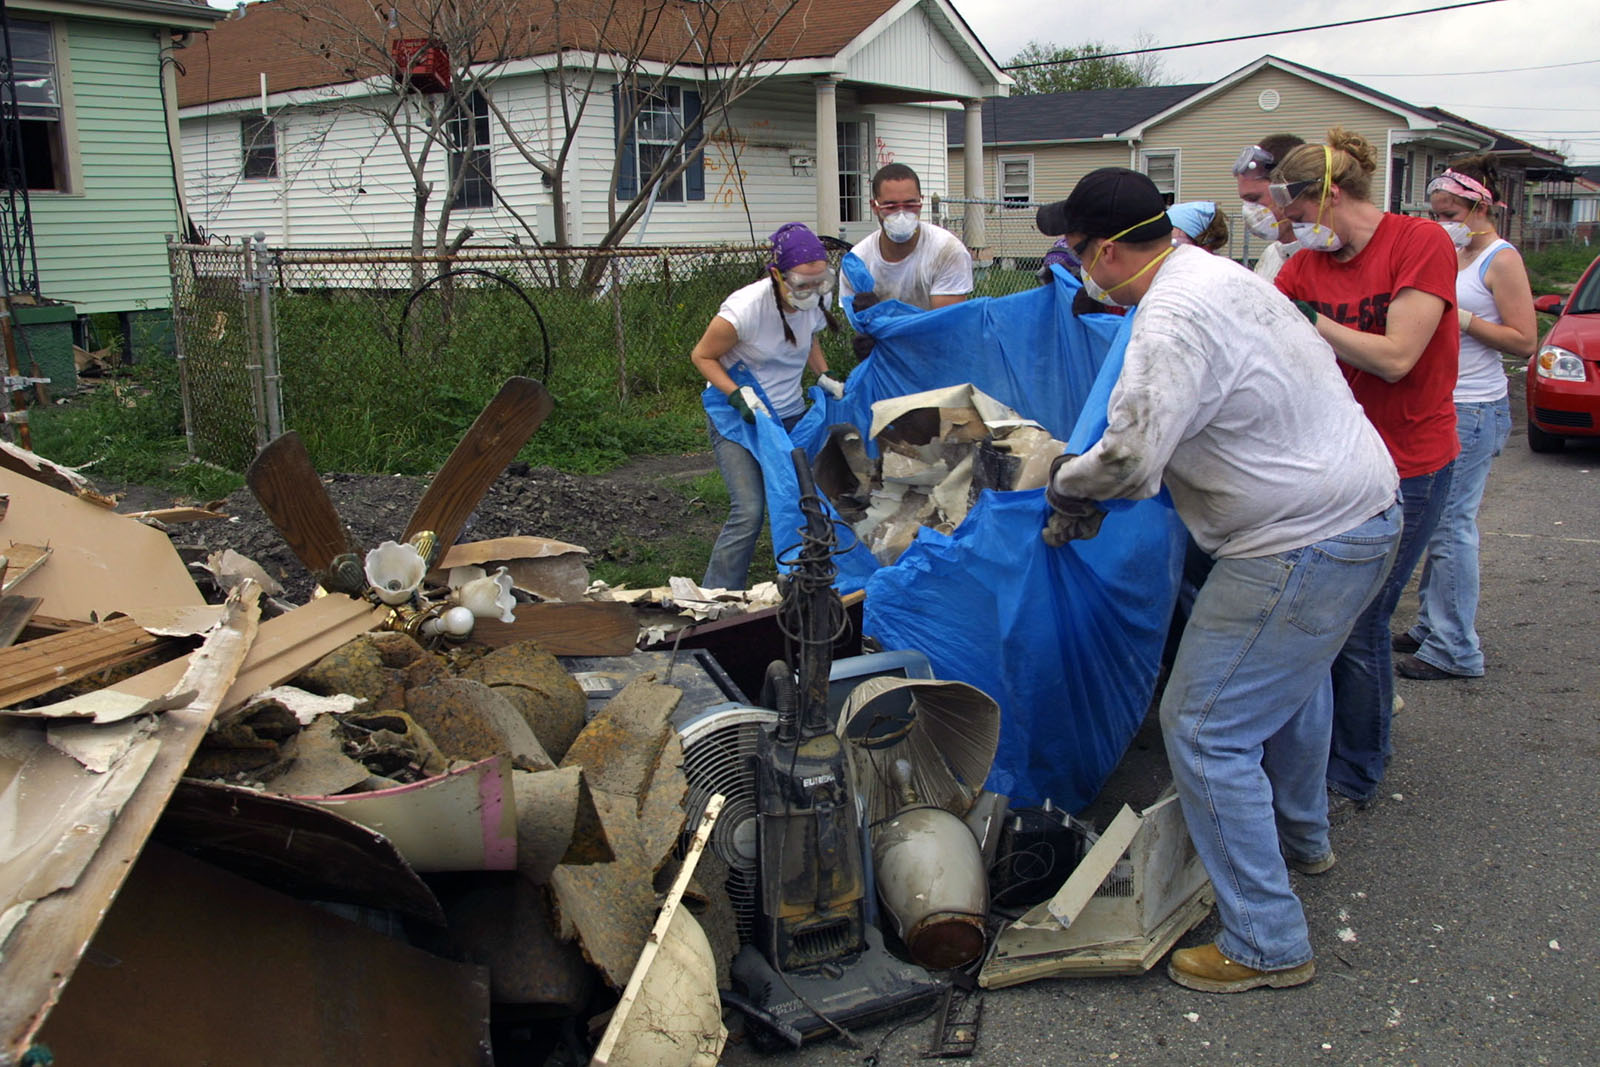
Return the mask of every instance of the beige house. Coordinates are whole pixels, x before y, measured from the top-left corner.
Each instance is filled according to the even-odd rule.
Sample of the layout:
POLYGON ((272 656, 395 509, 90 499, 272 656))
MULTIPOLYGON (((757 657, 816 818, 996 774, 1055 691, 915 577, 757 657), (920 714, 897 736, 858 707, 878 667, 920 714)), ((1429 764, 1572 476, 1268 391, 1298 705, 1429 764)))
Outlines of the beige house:
MULTIPOLYGON (((1363 134, 1390 161, 1374 179, 1373 199, 1391 212, 1425 212, 1425 186, 1454 156, 1493 149, 1500 154, 1510 182, 1514 225, 1524 217, 1522 171, 1528 167, 1560 162, 1560 157, 1439 109, 1416 106, 1346 79, 1272 56, 1265 56, 1213 83, 1028 96, 993 101, 983 112, 985 184, 971 196, 1017 206, 991 206, 985 258, 1038 255, 1041 240, 1032 225, 1033 204, 1063 199, 1082 175, 1104 166, 1127 166, 1147 172, 1172 201, 1216 200, 1236 222, 1231 255, 1251 260, 1261 245, 1237 224, 1239 203, 1231 167, 1241 149, 1268 135, 1287 132, 1320 143, 1331 126, 1340 125, 1363 134)), ((961 167, 951 163, 950 196, 968 197, 961 167)), ((963 151, 963 125, 953 116, 948 135, 952 154, 963 151)))

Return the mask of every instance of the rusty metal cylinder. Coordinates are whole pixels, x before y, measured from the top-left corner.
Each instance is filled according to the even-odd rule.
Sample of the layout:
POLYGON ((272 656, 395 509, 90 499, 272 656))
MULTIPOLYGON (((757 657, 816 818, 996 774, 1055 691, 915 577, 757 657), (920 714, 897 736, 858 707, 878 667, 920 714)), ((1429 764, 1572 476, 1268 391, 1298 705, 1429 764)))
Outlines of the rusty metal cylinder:
POLYGON ((877 827, 873 835, 873 854, 879 897, 914 962, 931 969, 946 969, 961 966, 979 957, 985 949, 985 919, 988 908, 988 882, 976 839, 960 818, 945 809, 924 805, 907 806, 877 827))

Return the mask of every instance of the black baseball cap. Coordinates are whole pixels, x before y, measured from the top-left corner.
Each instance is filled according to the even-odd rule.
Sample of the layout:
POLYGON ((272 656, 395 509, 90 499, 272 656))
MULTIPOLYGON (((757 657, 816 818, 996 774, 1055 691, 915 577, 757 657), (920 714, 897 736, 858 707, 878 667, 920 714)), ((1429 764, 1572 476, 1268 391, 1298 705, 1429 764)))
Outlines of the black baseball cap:
POLYGON ((1044 235, 1055 236, 1073 233, 1095 238, 1109 238, 1120 234, 1123 241, 1140 242, 1170 236, 1172 226, 1166 214, 1166 202, 1152 180, 1145 174, 1126 168, 1107 167, 1088 173, 1077 184, 1067 199, 1040 208, 1036 215, 1036 226, 1044 235))

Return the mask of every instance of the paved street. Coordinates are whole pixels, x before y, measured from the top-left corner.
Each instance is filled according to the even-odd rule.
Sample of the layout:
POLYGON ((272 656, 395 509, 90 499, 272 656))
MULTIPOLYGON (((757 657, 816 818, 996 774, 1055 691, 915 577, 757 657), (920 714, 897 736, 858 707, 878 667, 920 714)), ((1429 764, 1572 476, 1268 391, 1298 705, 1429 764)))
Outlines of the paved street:
MULTIPOLYGON (((1589 1064, 1600 1060, 1600 659, 1595 650, 1595 611, 1600 599, 1600 446, 1571 446, 1561 455, 1535 455, 1527 450, 1519 380, 1512 385, 1516 430, 1492 474, 1482 515, 1484 594, 1480 625, 1488 662, 1484 680, 1399 683, 1406 707, 1395 723, 1396 752, 1380 803, 1335 823, 1336 869, 1314 879, 1294 876, 1308 913, 1319 966, 1317 981, 1299 989, 1216 996, 1183 990, 1165 978, 1164 964, 1138 978, 1049 980, 986 994, 978 1054, 968 1062, 982 1065, 1121 1064, 1589 1064)), ((730 1046, 729 1064, 856 1065, 886 1036, 878 1064, 919 1064, 933 1032, 930 1018, 888 1035, 884 1027, 861 1034, 868 1049, 855 1052, 836 1041, 772 1057, 730 1046)), ((1159 739, 1148 722, 1094 812, 1149 801, 1163 783, 1159 739)), ((1216 928, 1209 918, 1184 943, 1208 941, 1216 928)), ((1400 621, 1414 617, 1415 597, 1408 592, 1400 621)))

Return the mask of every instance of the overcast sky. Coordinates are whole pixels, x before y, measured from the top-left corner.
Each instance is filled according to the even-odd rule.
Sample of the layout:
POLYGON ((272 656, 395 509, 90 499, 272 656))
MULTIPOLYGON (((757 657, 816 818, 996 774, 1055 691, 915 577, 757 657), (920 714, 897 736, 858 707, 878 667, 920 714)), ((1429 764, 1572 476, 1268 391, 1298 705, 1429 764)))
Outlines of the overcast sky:
MULTIPOLYGON (((1530 142, 1566 151, 1570 162, 1600 163, 1600 3, 1595 0, 1501 0, 1496 3, 1344 28, 1319 30, 1158 53, 1166 82, 1211 82, 1267 53, 1357 81, 1418 106, 1437 106, 1530 142), (1544 69, 1483 74, 1527 67, 1544 69)), ((1286 0, 1270 3, 1224 0, 1186 4, 1165 0, 1109 0, 1105 2, 1027 4, 1027 18, 1019 18, 1019 0, 951 0, 980 39, 1002 66, 1031 39, 1066 46, 1097 39, 1113 51, 1153 44, 1170 45, 1445 6, 1454 0, 1349 0, 1340 4, 1286 0)))

